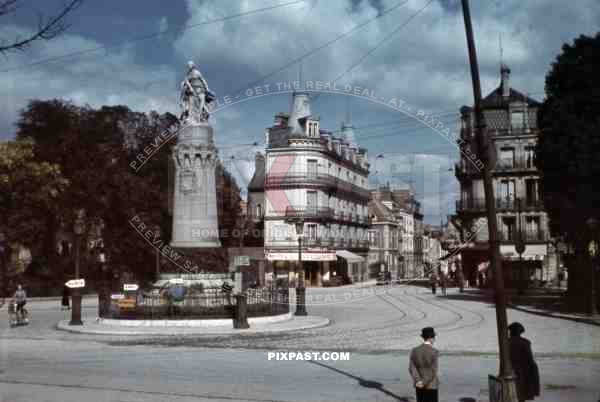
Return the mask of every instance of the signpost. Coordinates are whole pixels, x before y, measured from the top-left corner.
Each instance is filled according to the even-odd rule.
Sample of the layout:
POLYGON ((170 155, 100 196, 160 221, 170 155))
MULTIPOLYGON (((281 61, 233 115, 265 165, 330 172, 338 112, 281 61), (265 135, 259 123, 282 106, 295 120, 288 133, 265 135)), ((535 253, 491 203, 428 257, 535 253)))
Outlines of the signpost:
POLYGON ((245 256, 241 255, 243 256, 235 256, 234 263, 235 266, 249 266, 251 265, 250 260, 250 256, 245 256))
POLYGON ((139 289, 139 285, 137 284, 124 284, 123 287, 124 291, 136 291, 139 289))
POLYGON ((184 280, 181 278, 173 278, 169 280, 169 283, 174 284, 184 284, 184 280))
POLYGON ((66 286, 72 289, 77 288, 81 288, 85 287, 85 279, 72 279, 65 283, 66 286))
POLYGON ((112 299, 110 300, 121 300, 125 298, 125 295, 123 294, 112 294, 110 298, 112 299))

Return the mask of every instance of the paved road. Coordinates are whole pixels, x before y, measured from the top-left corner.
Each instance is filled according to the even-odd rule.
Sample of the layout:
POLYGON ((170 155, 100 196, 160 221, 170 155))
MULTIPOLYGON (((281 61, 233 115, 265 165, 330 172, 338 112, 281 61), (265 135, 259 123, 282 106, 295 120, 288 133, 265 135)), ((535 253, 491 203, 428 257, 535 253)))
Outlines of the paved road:
MULTIPOLYGON (((493 308, 485 303, 463 300, 450 293, 448 298, 436 297, 420 288, 400 288, 378 296, 370 296, 370 288, 309 289, 313 302, 308 307, 309 312, 333 319, 331 326, 299 333, 261 337, 208 337, 143 339, 139 338, 72 334, 54 330, 55 323, 69 314, 59 310, 58 300, 31 303, 32 322, 29 326, 9 329, 5 320, 0 320, 0 401, 164 401, 225 401, 238 400, 261 401, 318 401, 322 400, 377 401, 405 400, 412 395, 406 368, 406 350, 418 342, 419 328, 430 324, 439 331, 438 346, 442 351, 442 401, 459 401, 460 397, 486 401, 487 374, 497 371, 495 315, 493 308), (346 362, 268 361, 267 351, 326 350, 350 350, 352 359, 346 362)), ((597 401, 600 394, 600 327, 509 311, 509 319, 522 321, 527 329, 526 335, 533 341, 542 376, 543 396, 539 401, 597 401)), ((86 299, 84 309, 85 319, 95 319, 96 302, 86 299)))
MULTIPOLYGON (((406 368, 407 356, 401 352, 377 355, 352 353, 349 361, 340 362, 278 361, 268 360, 266 351, 182 347, 162 348, 154 346, 135 346, 121 347, 91 342, 70 343, 61 341, 10 340, 0 370, 0 400, 8 402, 43 401, 219 401, 387 401, 408 400, 412 393, 406 368)), ((539 360, 544 386, 542 401, 596 401, 600 391, 597 381, 600 376, 600 368, 596 361, 545 358, 539 360)), ((496 358, 476 356, 443 356, 441 364, 442 401, 458 401, 462 398, 485 399, 486 378, 484 374, 496 371, 496 358)))

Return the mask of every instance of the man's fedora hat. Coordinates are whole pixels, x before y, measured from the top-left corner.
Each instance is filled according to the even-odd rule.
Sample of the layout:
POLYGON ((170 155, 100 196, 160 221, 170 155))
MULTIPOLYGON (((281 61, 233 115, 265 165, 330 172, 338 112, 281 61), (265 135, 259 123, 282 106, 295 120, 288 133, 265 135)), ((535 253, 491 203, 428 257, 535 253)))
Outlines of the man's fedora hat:
POLYGON ((525 329, 521 323, 517 322, 514 322, 508 326, 508 329, 511 335, 519 335, 525 332, 525 329))
POLYGON ((422 329, 421 337, 425 339, 428 339, 433 338, 437 335, 435 333, 434 328, 430 327, 426 327, 422 329))

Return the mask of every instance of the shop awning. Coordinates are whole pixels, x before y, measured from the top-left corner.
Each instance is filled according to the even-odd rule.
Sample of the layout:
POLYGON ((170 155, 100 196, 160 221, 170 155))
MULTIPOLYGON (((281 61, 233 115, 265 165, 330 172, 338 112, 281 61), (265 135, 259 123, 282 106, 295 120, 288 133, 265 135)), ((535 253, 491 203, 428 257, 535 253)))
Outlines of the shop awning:
MULTIPOLYGON (((302 261, 336 261, 336 255, 333 251, 329 252, 308 252, 302 251, 302 261)), ((265 253, 267 261, 298 261, 298 252, 267 252, 265 253)))
POLYGON ((346 262, 353 263, 364 262, 365 258, 353 253, 346 250, 337 250, 336 253, 337 256, 346 260, 348 261, 346 262))
MULTIPOLYGON (((537 245, 531 244, 527 244, 524 251, 522 255, 522 260, 535 260, 539 261, 544 259, 547 254, 547 246, 542 244, 537 245)), ((500 247, 500 251, 503 258, 509 260, 519 260, 519 254, 517 253, 514 245, 503 245, 500 247)))

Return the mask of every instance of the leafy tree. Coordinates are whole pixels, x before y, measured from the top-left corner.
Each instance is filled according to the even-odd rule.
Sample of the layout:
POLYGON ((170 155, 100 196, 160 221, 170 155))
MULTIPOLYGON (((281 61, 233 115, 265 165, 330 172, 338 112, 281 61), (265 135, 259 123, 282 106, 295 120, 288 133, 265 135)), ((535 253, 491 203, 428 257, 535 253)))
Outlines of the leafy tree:
MULTIPOLYGON (((169 144, 162 146, 137 172, 129 165, 161 132, 178 121, 174 115, 152 112, 147 114, 134 112, 123 106, 105 106, 97 110, 86 107, 79 107, 60 100, 46 101, 32 101, 23 112, 18 123, 18 138, 31 137, 35 140, 35 156, 41 160, 60 165, 70 184, 69 189, 56 200, 60 213, 44 217, 47 230, 43 255, 54 272, 62 272, 60 258, 55 257, 56 231, 72 232, 76 210, 85 209, 89 229, 102 228, 103 249, 113 273, 131 272, 141 282, 154 280, 156 251, 128 222, 137 216, 150 227, 157 224, 161 227, 161 239, 165 244, 169 244, 171 228, 169 184, 174 180, 168 176, 173 173, 169 144)), ((219 164, 216 181, 220 229, 231 234, 238 223, 239 207, 239 188, 229 173, 219 164)), ((226 250, 199 250, 193 253, 202 270, 225 270, 228 265, 226 250)), ((100 271, 96 251, 88 249, 83 253, 82 274, 91 279, 100 271)), ((230 235, 221 239, 225 247, 235 240, 230 235)), ((98 234, 90 230, 85 240, 91 239, 98 234)), ((179 268, 169 267, 174 271, 179 268)))
POLYGON ((3 240, 2 283, 4 294, 6 294, 9 279, 23 272, 10 271, 8 255, 22 247, 36 251, 41 240, 47 235, 47 227, 39 224, 49 215, 54 215, 58 213, 56 201, 68 187, 69 183, 63 176, 59 165, 36 160, 34 153, 33 141, 29 139, 0 143, 0 230, 3 240))
MULTIPOLYGON (((600 65, 600 32, 595 37, 581 36, 572 43, 564 45, 546 78, 546 98, 540 113, 540 122, 543 133, 539 142, 537 152, 537 163, 543 174, 542 184, 545 206, 549 214, 552 233, 561 235, 574 246, 578 254, 585 253, 591 235, 586 228, 586 220, 591 217, 600 218, 600 189, 597 184, 600 173, 600 135, 600 76, 598 72, 600 65)), ((580 255, 574 263, 569 265, 569 288, 571 293, 581 295, 581 287, 590 289, 588 275, 592 272, 590 267, 580 255)))

